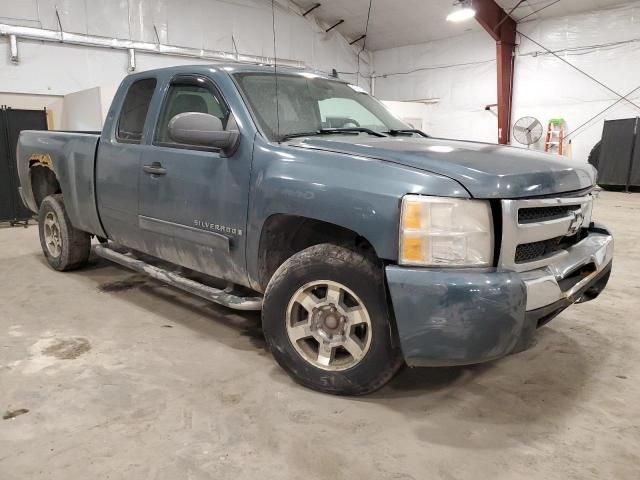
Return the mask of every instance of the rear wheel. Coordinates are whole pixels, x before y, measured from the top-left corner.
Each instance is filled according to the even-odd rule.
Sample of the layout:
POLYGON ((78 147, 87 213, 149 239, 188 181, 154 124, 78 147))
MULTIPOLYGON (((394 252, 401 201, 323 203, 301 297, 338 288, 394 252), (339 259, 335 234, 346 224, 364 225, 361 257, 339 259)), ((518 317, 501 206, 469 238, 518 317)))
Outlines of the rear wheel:
POLYGON ((385 294, 381 267, 363 254, 331 244, 323 244, 308 248, 294 255, 280 266, 269 283, 265 294, 263 308, 263 326, 267 342, 277 362, 298 382, 313 389, 334 394, 357 395, 369 393, 381 387, 389 381, 403 364, 401 353, 392 340, 392 326, 385 294))
POLYGON ((61 271, 76 269, 86 264, 90 253, 90 235, 73 227, 67 215, 61 194, 49 195, 42 201, 39 211, 39 233, 42 250, 50 266, 55 269, 61 271))

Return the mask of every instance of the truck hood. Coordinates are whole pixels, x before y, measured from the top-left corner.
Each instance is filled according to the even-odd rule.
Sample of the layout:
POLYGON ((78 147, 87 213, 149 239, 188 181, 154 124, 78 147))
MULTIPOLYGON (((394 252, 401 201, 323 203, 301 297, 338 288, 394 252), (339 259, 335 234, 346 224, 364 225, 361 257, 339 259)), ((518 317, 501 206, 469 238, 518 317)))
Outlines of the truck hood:
POLYGON ((492 144, 432 138, 403 137, 365 138, 361 135, 356 136, 338 135, 321 137, 305 137, 291 141, 290 145, 305 148, 322 150, 383 160, 449 177, 459 182, 476 198, 518 198, 554 194, 580 190, 595 185, 596 171, 589 163, 570 160, 561 156, 531 151, 526 149, 492 144))

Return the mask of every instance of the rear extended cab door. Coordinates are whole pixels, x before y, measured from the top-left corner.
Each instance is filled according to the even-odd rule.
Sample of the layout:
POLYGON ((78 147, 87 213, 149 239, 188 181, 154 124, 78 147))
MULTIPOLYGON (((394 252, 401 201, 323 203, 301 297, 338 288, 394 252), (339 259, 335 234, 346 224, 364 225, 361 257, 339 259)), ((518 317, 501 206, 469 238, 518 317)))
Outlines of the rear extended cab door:
POLYGON ((172 69, 159 72, 159 83, 149 114, 150 121, 141 146, 141 161, 138 173, 139 178, 137 222, 144 251, 150 254, 197 271, 243 285, 248 285, 245 257, 246 226, 253 144, 255 132, 244 117, 237 93, 227 73, 211 67, 182 67, 177 71, 172 69), (168 135, 167 125, 173 116, 188 111, 212 114, 221 118, 223 125, 237 122, 240 133, 239 147, 227 156, 215 149, 175 143, 168 135))
POLYGON ((142 251, 148 250, 139 229, 138 214, 138 187, 142 153, 147 147, 145 143, 145 135, 152 127, 149 113, 154 95, 158 88, 159 82, 157 76, 151 73, 134 75, 125 78, 117 91, 106 119, 98 148, 95 174, 97 206, 101 221, 108 238, 130 248, 142 251))

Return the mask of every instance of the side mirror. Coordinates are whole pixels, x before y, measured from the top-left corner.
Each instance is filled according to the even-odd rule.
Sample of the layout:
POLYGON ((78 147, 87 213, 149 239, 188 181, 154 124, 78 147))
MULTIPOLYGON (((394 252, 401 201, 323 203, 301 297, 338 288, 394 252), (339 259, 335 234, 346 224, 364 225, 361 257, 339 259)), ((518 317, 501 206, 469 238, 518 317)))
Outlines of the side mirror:
MULTIPOLYGON (((224 130, 220 119, 210 114, 195 112, 186 112, 177 115, 172 118, 168 125, 168 129, 171 139, 178 143, 183 144, 210 147, 219 148, 224 154, 231 154, 238 144, 239 134, 238 130, 224 130)), ((235 121, 230 119, 228 127, 235 125, 235 121)))

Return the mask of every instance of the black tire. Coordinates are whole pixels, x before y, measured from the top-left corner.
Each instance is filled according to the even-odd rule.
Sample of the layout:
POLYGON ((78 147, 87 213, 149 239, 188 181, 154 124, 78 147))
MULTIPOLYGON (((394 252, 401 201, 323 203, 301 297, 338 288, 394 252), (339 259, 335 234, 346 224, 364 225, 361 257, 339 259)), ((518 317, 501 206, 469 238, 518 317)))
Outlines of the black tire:
POLYGON ((386 384, 397 372, 404 363, 401 352, 391 339, 394 331, 384 286, 382 268, 364 254, 331 244, 320 244, 306 249, 294 255, 281 265, 272 277, 265 292, 262 315, 263 327, 268 346, 279 365, 297 382, 312 389, 327 393, 345 395, 361 395, 373 392, 386 384), (317 367, 303 358, 293 345, 287 332, 286 314, 289 303, 295 293, 304 285, 318 280, 326 280, 342 284, 358 296, 367 310, 371 324, 371 342, 368 350, 358 363, 344 370, 332 371, 317 367))
POLYGON ((48 195, 41 203, 38 216, 40 241, 43 252, 50 266, 56 270, 61 271, 66 271, 76 269, 83 266, 87 263, 90 252, 91 239, 89 234, 73 227, 66 213, 62 194, 48 195), (59 227, 59 254, 55 256, 47 245, 45 238, 45 218, 55 218, 59 227))

